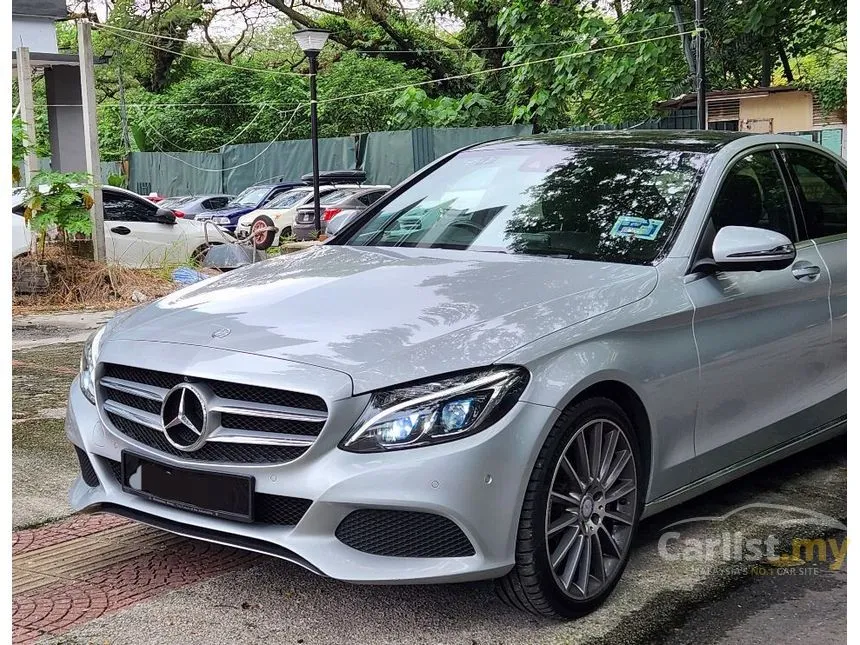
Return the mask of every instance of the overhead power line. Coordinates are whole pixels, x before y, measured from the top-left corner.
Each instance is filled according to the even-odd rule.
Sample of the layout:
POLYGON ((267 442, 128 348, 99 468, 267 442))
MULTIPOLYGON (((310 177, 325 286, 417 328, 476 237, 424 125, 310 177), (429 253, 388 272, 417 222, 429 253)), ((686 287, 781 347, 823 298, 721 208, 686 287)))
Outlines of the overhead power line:
POLYGON ((304 104, 298 104, 290 117, 275 137, 258 153, 253 157, 247 161, 228 168, 202 168, 188 162, 181 158, 162 150, 157 150, 162 154, 194 169, 204 172, 220 172, 218 173, 228 172, 242 167, 251 164, 264 154, 278 141, 280 136, 288 129, 299 110, 304 104))
MULTIPOLYGON (((584 51, 568 53, 546 58, 506 65, 491 69, 467 73, 449 77, 373 90, 362 93, 328 98, 319 100, 317 104, 360 98, 366 96, 389 92, 400 91, 407 88, 432 84, 506 70, 513 69, 565 59, 585 56, 626 47, 629 47, 671 38, 677 38, 680 34, 676 34, 654 37, 628 43, 623 43, 584 51)), ((302 104, 298 104, 295 109, 287 124, 281 130, 267 145, 263 150, 250 160, 233 168, 225 169, 210 169, 198 167, 161 150, 165 154, 190 167, 206 172, 220 172, 232 170, 252 162, 267 151, 280 137, 292 121, 302 104)), ((683 33, 694 34, 696 30, 683 33)))
MULTIPOLYGON (((583 35, 574 38, 532 43, 522 43, 518 45, 503 45, 472 47, 449 47, 433 49, 419 48, 406 50, 372 49, 348 49, 356 53, 383 54, 469 52, 514 49, 518 47, 532 47, 561 45, 579 43, 584 41, 583 35)), ((189 39, 163 35, 105 24, 93 26, 110 31, 123 32, 148 37, 200 46, 205 46, 209 43, 194 41, 189 39)), ((611 32, 606 32, 592 37, 603 38, 601 37, 620 36, 625 37, 630 35, 670 29, 676 29, 678 25, 695 24, 693 19, 670 24, 653 26, 634 30, 611 32)), ((127 36, 125 38, 144 45, 157 47, 153 45, 127 36)), ((228 65, 233 65, 207 58, 201 60, 228 65)), ((260 68, 254 71, 272 71, 260 68)), ((233 43, 218 43, 226 46, 233 43)), ((122 38, 122 34, 115 34, 122 38)), ((299 75, 305 75, 300 73, 293 73, 299 75)))

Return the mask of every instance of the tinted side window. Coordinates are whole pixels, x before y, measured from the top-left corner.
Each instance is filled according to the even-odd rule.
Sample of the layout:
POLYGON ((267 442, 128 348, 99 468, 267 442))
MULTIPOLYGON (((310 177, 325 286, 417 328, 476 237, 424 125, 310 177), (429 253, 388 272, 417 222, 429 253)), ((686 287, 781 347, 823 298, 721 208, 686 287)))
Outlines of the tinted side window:
POLYGON ((104 218, 106 221, 153 222, 157 207, 153 204, 147 204, 126 195, 105 191, 103 192, 104 213, 104 218))
POLYGON ((221 208, 225 206, 228 201, 228 197, 214 197, 204 201, 202 204, 203 208, 208 210, 221 208))
POLYGON ((787 150, 785 154, 788 163, 795 175, 808 237, 815 238, 847 233, 847 193, 838 165, 829 158, 811 151, 787 150))
POLYGON ((763 228, 779 232, 796 242, 797 237, 787 192, 777 163, 771 152, 764 151, 747 155, 733 166, 720 189, 711 212, 712 220, 716 231, 725 226, 743 226, 763 228))
POLYGON ((370 193, 367 193, 356 198, 364 205, 368 206, 372 204, 382 196, 385 192, 374 192, 370 193))

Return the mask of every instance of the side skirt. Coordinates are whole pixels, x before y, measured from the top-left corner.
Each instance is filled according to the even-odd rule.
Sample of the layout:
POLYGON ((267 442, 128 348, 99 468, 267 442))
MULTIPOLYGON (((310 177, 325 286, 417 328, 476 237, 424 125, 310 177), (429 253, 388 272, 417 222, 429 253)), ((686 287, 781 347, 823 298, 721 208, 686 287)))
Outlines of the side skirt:
POLYGON ((847 425, 847 417, 843 416, 797 437, 702 478, 685 486, 653 500, 645 505, 642 518, 648 517, 700 495, 728 482, 743 476, 764 466, 796 453, 845 432, 847 425))

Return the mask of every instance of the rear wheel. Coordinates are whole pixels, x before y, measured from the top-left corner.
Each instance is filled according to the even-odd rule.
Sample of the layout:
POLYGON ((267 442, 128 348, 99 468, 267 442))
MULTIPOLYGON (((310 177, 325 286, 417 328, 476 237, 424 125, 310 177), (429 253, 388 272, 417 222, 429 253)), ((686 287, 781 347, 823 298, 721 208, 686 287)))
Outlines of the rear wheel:
POLYGON ((612 592, 626 566, 644 502, 643 477, 639 448, 632 424, 620 406, 606 398, 592 398, 572 406, 561 415, 543 446, 529 481, 519 524, 514 569, 496 585, 501 598, 516 607, 543 616, 569 618, 583 615, 597 608, 612 592))
POLYGON ((268 216, 259 216, 251 223, 250 235, 252 238, 256 249, 261 250, 265 250, 272 246, 276 235, 276 230, 273 222, 268 216))

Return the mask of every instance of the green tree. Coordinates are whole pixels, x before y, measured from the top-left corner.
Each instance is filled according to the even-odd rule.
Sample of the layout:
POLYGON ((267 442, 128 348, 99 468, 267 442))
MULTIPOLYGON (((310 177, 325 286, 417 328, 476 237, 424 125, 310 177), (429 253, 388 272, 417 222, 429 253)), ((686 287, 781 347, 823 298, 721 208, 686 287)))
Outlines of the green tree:
POLYGON ((511 39, 513 47, 505 56, 506 63, 517 67, 512 71, 508 100, 516 121, 533 123, 544 130, 580 123, 614 123, 643 118, 652 113, 654 101, 664 98, 671 89, 683 83, 688 73, 681 51, 680 39, 673 36, 674 24, 669 12, 627 12, 620 20, 594 8, 593 3, 570 0, 537 3, 530 0, 512 0, 502 10, 499 17, 502 33, 511 39))
POLYGON ((395 118, 398 110, 394 100, 399 92, 379 91, 427 80, 427 74, 420 70, 408 69, 402 64, 382 58, 370 58, 351 52, 345 52, 341 58, 327 67, 319 77, 319 92, 321 101, 319 112, 321 136, 341 136, 357 133, 378 131, 386 129, 388 122, 395 118), (327 100, 345 96, 354 98, 327 100))

